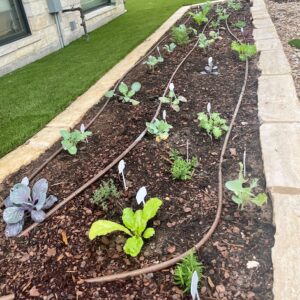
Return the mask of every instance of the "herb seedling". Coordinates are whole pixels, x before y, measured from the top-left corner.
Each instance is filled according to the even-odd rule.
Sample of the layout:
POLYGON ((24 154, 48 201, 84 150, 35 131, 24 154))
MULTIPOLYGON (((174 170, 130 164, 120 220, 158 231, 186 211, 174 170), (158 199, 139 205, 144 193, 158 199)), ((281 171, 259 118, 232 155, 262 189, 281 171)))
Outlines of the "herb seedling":
POLYGON ((153 122, 146 122, 147 129, 149 133, 155 135, 156 137, 156 141, 159 142, 162 140, 166 140, 169 136, 169 131, 174 127, 166 122, 167 121, 155 119, 153 122))
POLYGON ((159 99, 162 103, 166 103, 170 104, 171 108, 178 112, 180 111, 180 106, 179 106, 181 102, 187 102, 187 100, 185 97, 181 96, 179 96, 177 97, 174 91, 174 84, 171 83, 169 87, 169 92, 168 96, 162 97, 159 98, 159 99))
POLYGON ((85 131, 85 129, 84 124, 81 124, 80 131, 76 129, 72 132, 70 132, 66 130, 61 130, 60 133, 63 139, 61 142, 62 146, 64 150, 68 151, 69 154, 74 155, 77 153, 77 145, 79 142, 86 141, 87 143, 87 137, 92 135, 92 131, 85 131))
POLYGON ((189 292, 191 288, 193 273, 196 272, 198 276, 198 282, 201 282, 202 277, 204 268, 202 263, 198 261, 197 256, 196 256, 194 251, 192 251, 179 263, 178 263, 175 269, 175 284, 180 286, 184 288, 184 292, 189 292))
POLYGON ((249 58, 253 56, 257 53, 256 46, 253 44, 237 43, 239 42, 234 41, 231 45, 231 49, 237 52, 241 61, 245 61, 249 58))
POLYGON ((242 20, 238 20, 234 25, 235 27, 240 29, 243 30, 246 26, 246 22, 242 20))
POLYGON ((176 149, 171 149, 170 154, 170 159, 172 162, 171 172, 172 176, 174 179, 183 180, 187 180, 191 179, 193 173, 198 164, 198 160, 196 156, 192 157, 191 161, 188 158, 185 160, 176 149))
POLYGON ((244 209, 245 205, 252 203, 258 206, 260 206, 264 205, 267 201, 267 195, 264 193, 259 193, 256 197, 252 191, 252 190, 257 187, 258 179, 253 179, 250 183, 249 187, 244 187, 244 184, 249 181, 245 177, 245 175, 243 171, 244 167, 243 163, 239 163, 240 167, 239 175, 238 179, 231 181, 227 181, 225 184, 226 188, 234 193, 233 197, 232 195, 232 199, 238 206, 238 208, 244 209))
POLYGON ((228 8, 231 9, 235 10, 236 11, 241 9, 242 7, 241 3, 239 1, 233 0, 229 0, 228 3, 228 8))
POLYGON ((138 210, 135 212, 130 208, 126 208, 123 210, 122 219, 124 225, 119 224, 115 222, 104 220, 99 220, 94 222, 91 226, 89 233, 89 239, 92 240, 98 236, 102 236, 110 233, 116 231, 122 231, 131 236, 127 240, 123 248, 124 252, 130 256, 135 257, 139 254, 144 243, 143 238, 148 239, 153 236, 155 232, 154 228, 146 228, 148 221, 154 217, 162 204, 161 200, 157 198, 150 198, 145 204, 143 208, 138 210))
POLYGON ((107 211, 108 207, 108 200, 115 198, 119 198, 120 194, 117 190, 117 189, 112 179, 108 180, 110 181, 104 181, 100 186, 93 194, 92 198, 90 199, 91 203, 99 206, 105 211, 107 211))
POLYGON ((187 28, 186 25, 182 24, 181 25, 173 27, 171 31, 172 41, 178 45, 182 45, 187 44, 190 42, 189 34, 193 32, 195 34, 197 34, 197 31, 191 27, 187 28))
POLYGON ((210 110, 208 113, 202 112, 198 113, 198 115, 199 127, 205 129, 208 135, 211 137, 213 136, 215 139, 219 139, 227 130, 228 132, 228 127, 225 119, 221 118, 219 113, 210 113, 210 110))
POLYGON ((168 53, 173 53, 176 47, 176 44, 175 43, 171 43, 168 45, 169 44, 164 45, 163 49, 164 48, 168 53))
POLYGON ((205 65, 205 70, 200 73, 202 74, 216 75, 220 74, 218 72, 218 67, 213 63, 213 59, 214 58, 210 57, 208 59, 208 63, 206 67, 205 65))
POLYGON ((41 179, 35 182, 31 190, 29 186, 29 181, 26 176, 21 182, 14 185, 10 192, 10 195, 6 198, 4 202, 5 208, 3 212, 3 218, 6 225, 5 233, 6 237, 10 237, 17 236, 22 230, 24 225, 25 219, 25 214, 28 213, 30 214, 32 220, 39 223, 43 221, 46 217, 45 209, 48 209, 54 205, 58 200, 55 196, 51 195, 47 197, 48 183, 46 179, 41 179))
POLYGON ((134 82, 131 86, 129 90, 129 87, 123 82, 121 82, 121 83, 118 88, 118 89, 121 94, 119 95, 118 95, 112 90, 108 91, 105 95, 107 98, 111 98, 114 96, 118 96, 120 100, 124 103, 126 103, 128 102, 135 106, 139 104, 140 102, 132 98, 136 93, 140 91, 141 87, 141 84, 138 82, 134 82))

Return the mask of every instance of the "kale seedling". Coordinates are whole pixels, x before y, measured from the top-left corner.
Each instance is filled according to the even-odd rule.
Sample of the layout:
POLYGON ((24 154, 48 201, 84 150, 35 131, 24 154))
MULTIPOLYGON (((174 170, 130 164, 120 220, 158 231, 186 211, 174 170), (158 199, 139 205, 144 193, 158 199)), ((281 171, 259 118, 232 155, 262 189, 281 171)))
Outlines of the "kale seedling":
POLYGON ((199 34, 198 45, 199 48, 204 49, 208 48, 214 41, 213 39, 207 39, 206 35, 204 33, 200 33, 202 34, 199 34))
POLYGON ((241 9, 242 7, 241 3, 239 1, 233 0, 229 0, 228 3, 228 8, 231 9, 235 10, 236 11, 241 9))
POLYGON ((180 110, 180 105, 179 107, 180 102, 187 102, 186 98, 182 96, 179 96, 177 97, 174 91, 174 84, 171 83, 169 87, 169 93, 167 97, 160 97, 159 100, 163 103, 169 103, 173 109, 177 112, 181 111, 180 110))
POLYGON ((130 256, 135 257, 139 254, 144 243, 143 238, 148 239, 155 234, 155 229, 150 227, 146 229, 148 221, 154 217, 162 204, 161 200, 157 198, 150 198, 145 204, 142 210, 140 209, 135 212, 130 208, 125 208, 123 211, 122 219, 124 226, 120 224, 111 221, 103 220, 99 220, 94 222, 91 226, 89 233, 89 239, 92 240, 98 236, 102 236, 110 233, 116 231, 122 231, 131 236, 127 240, 123 248, 124 252, 130 256))
POLYGON ((219 139, 227 130, 228 132, 228 127, 225 119, 221 118, 219 113, 211 113, 200 112, 198 115, 199 127, 205 129, 209 136, 213 136, 215 139, 219 139))
POLYGON ((184 288, 184 292, 186 293, 190 291, 193 273, 196 271, 198 275, 199 281, 200 283, 201 281, 204 267, 202 263, 198 261, 197 256, 196 256, 194 251, 192 251, 184 258, 183 258, 181 262, 176 265, 175 272, 175 284, 184 288))
POLYGON ((246 26, 246 22, 242 20, 238 20, 234 25, 235 27, 240 29, 243 30, 246 26))
POLYGON ((150 134, 152 134, 156 136, 156 141, 159 142, 162 140, 166 140, 169 136, 169 131, 174 127, 166 122, 167 121, 155 119, 154 122, 146 122, 147 129, 150 134))
POLYGON ((168 45, 169 44, 164 45, 163 49, 164 48, 168 53, 173 53, 176 47, 176 44, 175 43, 171 43, 168 45))
POLYGON ((46 179, 41 179, 35 182, 31 191, 29 185, 29 181, 26 176, 21 182, 14 185, 10 192, 10 195, 6 198, 4 202, 5 208, 3 212, 3 219, 6 224, 5 235, 9 237, 17 236, 22 230, 24 225, 25 217, 25 213, 29 213, 33 221, 38 223, 43 221, 46 217, 45 209, 48 209, 54 205, 58 200, 55 196, 51 195, 47 197, 48 183, 46 179))
POLYGON ((114 96, 118 96, 120 100, 124 103, 126 103, 128 102, 135 106, 139 104, 140 102, 132 98, 136 93, 140 91, 141 87, 141 85, 139 82, 135 82, 132 84, 130 90, 129 87, 123 82, 119 85, 118 89, 121 94, 122 95, 117 95, 114 90, 112 90, 108 91, 105 95, 107 98, 111 98, 114 96))
POLYGON ((208 59, 208 64, 209 65, 205 66, 205 71, 202 71, 201 74, 217 75, 219 74, 218 71, 218 67, 213 63, 213 59, 214 58, 210 57, 208 59))
POLYGON ((170 153, 170 158, 172 162, 171 173, 174 179, 183 180, 187 180, 191 179, 193 173, 198 164, 198 160, 196 156, 195 156, 190 160, 185 160, 180 154, 178 150, 172 149, 170 153))
POLYGON ((105 211, 107 211, 108 206, 107 205, 107 200, 115 198, 119 198, 120 194, 117 190, 117 189, 112 179, 108 180, 110 181, 104 181, 98 189, 93 193, 93 197, 90 199, 91 203, 92 203, 99 206, 105 211))
POLYGON ((154 72, 155 68, 156 65, 160 63, 164 62, 164 58, 162 56, 158 56, 158 57, 150 55, 147 60, 148 61, 143 62, 143 64, 146 64, 149 68, 152 71, 150 72, 154 72))
POLYGON ((225 184, 226 188, 234 193, 233 197, 232 195, 232 199, 238 206, 238 208, 244 209, 245 205, 252 203, 258 206, 261 206, 267 202, 267 195, 264 193, 259 193, 259 194, 255 196, 252 191, 256 186, 257 188, 258 179, 253 179, 250 184, 249 187, 244 187, 243 185, 249 180, 244 177, 244 167, 243 163, 239 163, 240 167, 239 175, 238 179, 231 181, 227 181, 225 184))
POLYGON ((239 42, 234 41, 231 45, 231 49, 235 51, 239 54, 239 58, 241 61, 245 61, 249 58, 253 56, 257 53, 256 46, 253 44, 237 43, 239 42))
POLYGON ((66 130, 61 130, 60 133, 63 139, 61 142, 63 149, 68 151, 70 155, 75 155, 77 152, 77 145, 78 143, 83 141, 87 141, 87 137, 92 135, 92 131, 85 131, 85 127, 84 124, 81 124, 80 131, 76 129, 72 132, 70 132, 66 130))
POLYGON ((182 24, 181 25, 173 27, 171 31, 172 41, 178 45, 182 45, 187 44, 190 42, 189 34, 192 32, 197 35, 197 31, 191 27, 187 28, 186 25, 182 24))

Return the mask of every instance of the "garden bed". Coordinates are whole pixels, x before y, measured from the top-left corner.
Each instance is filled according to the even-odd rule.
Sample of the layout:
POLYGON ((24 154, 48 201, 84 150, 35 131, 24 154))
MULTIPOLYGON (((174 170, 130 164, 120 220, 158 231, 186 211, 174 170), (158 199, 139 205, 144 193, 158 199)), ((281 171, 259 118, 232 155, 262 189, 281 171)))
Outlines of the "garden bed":
MULTIPOLYGON (((175 92, 187 98, 188 102, 181 105, 181 110, 177 113, 165 105, 167 120, 173 127, 168 140, 157 143, 149 133, 125 158, 126 164, 125 175, 130 188, 116 200, 111 200, 107 214, 91 203, 90 199, 102 180, 113 179, 122 192, 122 179, 118 176, 117 167, 113 168, 100 180, 69 202, 52 216, 24 237, 15 239, 1 239, 1 273, 0 284, 1 294, 15 293, 17 299, 28 299, 34 295, 42 299, 162 299, 188 299, 173 282, 173 269, 121 281, 99 285, 85 283, 84 279, 136 269, 169 259, 189 249, 200 240, 210 227, 215 217, 218 200, 218 164, 223 140, 214 140, 198 127, 197 113, 205 110, 209 101, 212 105, 212 110, 230 122, 244 82, 245 66, 229 48, 233 38, 224 27, 220 32, 222 39, 210 46, 206 53, 198 48, 191 54, 174 78, 175 92), (146 242, 139 256, 133 259, 122 252, 125 236, 119 233, 89 241, 87 234, 91 223, 100 218, 120 222, 123 207, 137 208, 134 195, 142 185, 147 187, 149 197, 158 197, 163 200, 163 204, 152 224, 157 234, 146 242), (188 139, 190 156, 197 156, 199 163, 190 181, 174 181, 170 175, 169 149, 178 149, 184 157, 188 139), (210 55, 219 69, 220 75, 201 75, 210 55), (62 230, 66 233, 68 240, 67 246, 61 237, 62 230)), ((197 254, 205 267, 201 293, 203 299, 272 299, 272 275, 271 248, 273 244, 273 234, 271 202, 261 208, 251 207, 240 212, 231 199, 232 193, 224 191, 224 206, 221 221, 212 238, 197 254), (247 262, 255 260, 260 264, 258 268, 247 269, 247 262)), ((192 47, 196 39, 187 45, 178 47, 171 55, 162 51, 165 59, 152 74, 145 65, 140 64, 123 79, 128 84, 138 80, 143 86, 137 97, 141 104, 135 107, 113 99, 101 115, 90 128, 93 134, 88 143, 79 145, 78 154, 74 157, 62 151, 37 177, 49 180, 50 193, 55 195, 61 200, 96 174, 127 148, 145 127, 145 121, 151 121, 169 79, 176 67, 192 47)), ((257 116, 257 80, 258 72, 255 58, 249 61, 249 77, 244 99, 231 135, 223 166, 225 181, 237 178, 239 165, 246 147, 247 156, 246 163, 248 175, 259 179, 259 185, 262 192, 265 185, 259 140, 259 124, 257 116)), ((59 147, 58 143, 39 159, 6 180, 2 187, 2 198, 6 197, 10 187, 30 173, 59 147)), ((242 2, 243 8, 229 16, 229 26, 239 20, 245 20, 247 24, 245 35, 247 42, 252 42, 252 26, 248 2, 242 2)), ((88 112, 83 122, 87 123, 101 106, 101 102, 88 112)), ((240 30, 232 28, 233 32, 241 38, 240 30)), ((187 25, 197 27, 190 18, 187 25)), ((178 24, 188 20, 186 15, 178 24)))

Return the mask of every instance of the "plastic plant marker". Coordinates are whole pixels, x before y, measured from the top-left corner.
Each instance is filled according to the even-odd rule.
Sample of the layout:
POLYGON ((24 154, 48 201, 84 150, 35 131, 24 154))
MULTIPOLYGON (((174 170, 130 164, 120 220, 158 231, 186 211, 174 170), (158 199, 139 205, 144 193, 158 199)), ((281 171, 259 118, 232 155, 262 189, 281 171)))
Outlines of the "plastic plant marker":
POLYGON ((83 124, 81 124, 80 129, 80 130, 82 134, 85 130, 85 125, 83 124))
POLYGON ((136 195, 136 200, 138 205, 140 205, 142 202, 144 206, 145 204, 145 198, 147 194, 147 191, 145 186, 144 186, 142 187, 138 190, 138 191, 136 195))
POLYGON ((120 175, 121 173, 123 182, 124 188, 125 192, 128 188, 126 185, 126 182, 124 174, 125 165, 125 161, 123 160, 121 160, 118 165, 118 170, 120 175))
POLYGON ((210 117, 211 115, 211 104, 210 101, 207 105, 207 111, 210 117))
POLYGON ((192 276, 191 287, 191 295, 193 300, 200 300, 200 297, 198 291, 198 286, 199 278, 197 272, 198 271, 194 271, 192 276))
POLYGON ((170 91, 174 91, 174 84, 172 83, 170 83, 169 88, 170 91))
POLYGON ((166 110, 163 110, 162 116, 163 114, 163 120, 166 121, 167 113, 166 115, 166 110))
POLYGON ((189 161, 189 140, 187 140, 186 147, 186 154, 187 158, 186 159, 188 163, 189 161))
POLYGON ((28 177, 24 177, 21 182, 21 184, 25 185, 26 186, 30 185, 29 184, 29 180, 28 177))

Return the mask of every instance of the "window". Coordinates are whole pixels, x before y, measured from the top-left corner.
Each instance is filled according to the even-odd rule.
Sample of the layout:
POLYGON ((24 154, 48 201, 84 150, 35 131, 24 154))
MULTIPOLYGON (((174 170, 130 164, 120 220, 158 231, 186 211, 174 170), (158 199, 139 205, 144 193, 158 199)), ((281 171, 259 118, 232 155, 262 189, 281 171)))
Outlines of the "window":
POLYGON ((84 11, 90 11, 100 7, 103 6, 111 4, 111 0, 81 0, 81 6, 84 11))
POLYGON ((0 45, 8 43, 30 34, 30 32, 24 10, 21 0, 0 0, 0 45))

